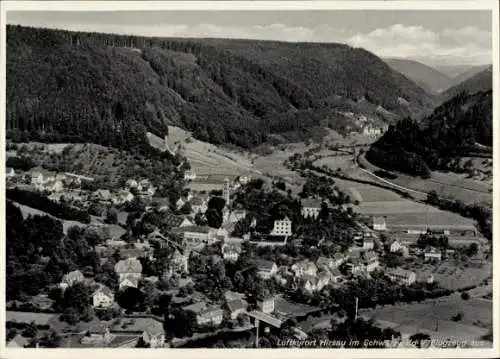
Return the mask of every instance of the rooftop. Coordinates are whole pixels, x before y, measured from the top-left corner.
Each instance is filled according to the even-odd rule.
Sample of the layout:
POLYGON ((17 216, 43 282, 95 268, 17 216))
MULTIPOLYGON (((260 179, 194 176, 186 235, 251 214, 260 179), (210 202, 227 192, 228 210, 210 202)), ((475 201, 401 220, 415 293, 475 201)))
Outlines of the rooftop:
POLYGON ((308 208, 321 208, 322 202, 322 200, 313 198, 306 198, 301 200, 302 206, 308 208))
POLYGON ((179 227, 175 229, 177 230, 175 231, 185 233, 187 232, 194 233, 202 233, 207 234, 210 232, 210 228, 209 227, 201 226, 187 226, 183 227, 179 227))
POLYGON ((205 309, 207 305, 205 301, 199 301, 201 302, 197 302, 184 307, 182 308, 187 311, 192 311, 196 313, 199 313, 205 309))

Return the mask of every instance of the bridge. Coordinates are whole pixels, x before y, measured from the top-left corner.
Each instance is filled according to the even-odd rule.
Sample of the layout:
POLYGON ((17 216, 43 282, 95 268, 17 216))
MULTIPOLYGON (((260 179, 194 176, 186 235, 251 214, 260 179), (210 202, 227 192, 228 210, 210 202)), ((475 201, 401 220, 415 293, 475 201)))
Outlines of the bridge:
POLYGON ((280 328, 283 322, 283 321, 273 316, 263 312, 254 310, 255 311, 248 312, 247 315, 255 319, 255 323, 257 326, 260 321, 261 321, 272 326, 276 328, 280 328))

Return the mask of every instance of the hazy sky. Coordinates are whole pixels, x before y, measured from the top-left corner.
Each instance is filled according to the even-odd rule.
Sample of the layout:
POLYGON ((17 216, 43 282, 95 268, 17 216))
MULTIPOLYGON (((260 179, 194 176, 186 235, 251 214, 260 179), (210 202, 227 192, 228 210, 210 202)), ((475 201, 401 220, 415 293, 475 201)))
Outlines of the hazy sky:
POLYGON ((478 10, 456 11, 445 10, 429 11, 322 10, 318 11, 151 11, 82 12, 12 11, 7 12, 7 23, 72 30, 173 37, 219 37, 290 41, 331 42, 342 42, 359 47, 363 47, 383 57, 411 58, 433 65, 483 64, 492 62, 491 12, 478 10))

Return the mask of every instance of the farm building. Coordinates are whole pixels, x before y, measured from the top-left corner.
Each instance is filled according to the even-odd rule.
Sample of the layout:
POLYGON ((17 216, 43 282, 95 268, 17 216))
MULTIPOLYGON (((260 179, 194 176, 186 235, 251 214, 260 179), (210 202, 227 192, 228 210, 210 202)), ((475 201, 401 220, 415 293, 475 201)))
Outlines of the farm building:
POLYGON ((416 280, 416 276, 415 272, 399 268, 388 270, 387 274, 390 279, 404 284, 409 285, 413 284, 416 280))
POLYGON ((386 231, 387 229, 385 218, 380 216, 378 217, 373 217, 373 221, 372 224, 373 230, 380 231, 386 231))
POLYGON ((424 257, 426 261, 441 261, 442 257, 442 255, 441 251, 435 248, 431 247, 424 252, 424 257))

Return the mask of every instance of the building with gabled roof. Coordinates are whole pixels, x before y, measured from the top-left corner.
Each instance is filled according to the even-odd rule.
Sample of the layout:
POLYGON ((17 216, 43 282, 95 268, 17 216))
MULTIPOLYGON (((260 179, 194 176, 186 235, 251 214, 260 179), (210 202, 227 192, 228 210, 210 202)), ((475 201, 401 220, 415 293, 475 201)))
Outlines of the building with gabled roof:
POLYGON ((116 263, 114 268, 116 273, 119 277, 119 282, 120 288, 127 287, 132 287, 137 288, 139 280, 142 274, 142 265, 138 259, 134 257, 131 257, 120 261, 116 263))
POLYGON ((390 279, 394 281, 409 285, 413 284, 416 280, 416 276, 415 272, 412 271, 399 268, 395 268, 397 269, 391 269, 387 271, 387 274, 390 279))
POLYGON ((306 198, 301 200, 302 206, 301 213, 304 218, 312 218, 316 219, 319 215, 321 209, 322 201, 323 200, 312 198, 306 198))
POLYGON ((242 251, 241 245, 225 243, 222 247, 222 255, 224 259, 232 262, 236 262, 238 260, 239 256, 242 251))
POLYGON ((92 298, 93 306, 97 308, 107 308, 111 307, 114 303, 114 294, 109 287, 106 286, 102 284, 99 284, 99 288, 92 294, 92 298))
POLYGON ((235 298, 237 299, 228 300, 226 301, 226 305, 230 314, 230 318, 233 320, 237 319, 237 317, 241 314, 246 312, 248 305, 248 303, 244 300, 240 298, 235 298))
POLYGON ((221 325, 223 318, 223 310, 220 306, 216 305, 208 305, 206 302, 202 301, 183 307, 184 311, 191 311, 196 314, 196 318, 198 325, 221 325))

